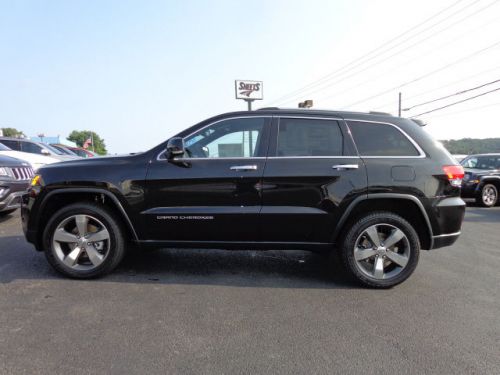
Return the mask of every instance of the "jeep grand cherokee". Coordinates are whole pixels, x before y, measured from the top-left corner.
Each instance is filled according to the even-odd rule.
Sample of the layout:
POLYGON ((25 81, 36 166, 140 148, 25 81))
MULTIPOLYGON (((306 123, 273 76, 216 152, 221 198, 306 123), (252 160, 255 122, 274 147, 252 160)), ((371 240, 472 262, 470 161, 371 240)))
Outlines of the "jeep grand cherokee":
POLYGON ((380 114, 308 110, 287 110, 272 108, 250 112, 227 113, 203 121, 144 153, 128 156, 71 161, 41 168, 32 181, 30 191, 23 199, 22 218, 26 238, 39 250, 44 251, 49 263, 62 274, 76 278, 96 277, 112 271, 123 258, 128 240, 143 246, 187 248, 260 249, 300 249, 338 254, 349 273, 363 285, 382 288, 393 286, 407 279, 416 267, 421 249, 430 250, 453 244, 459 236, 465 208, 459 194, 464 169, 414 121, 380 114))

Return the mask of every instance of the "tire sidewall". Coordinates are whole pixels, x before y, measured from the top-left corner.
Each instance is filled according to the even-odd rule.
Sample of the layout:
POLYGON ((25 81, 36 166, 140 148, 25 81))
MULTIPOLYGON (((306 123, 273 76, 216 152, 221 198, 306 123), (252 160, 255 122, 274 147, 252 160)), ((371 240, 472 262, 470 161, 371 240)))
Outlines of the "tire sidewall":
POLYGON ((480 202, 482 206, 487 207, 494 207, 498 202, 498 190, 496 186, 492 184, 488 183, 484 185, 480 192, 480 202), (484 202, 483 197, 483 191, 487 188, 493 188, 496 194, 496 198, 493 204, 488 204, 484 202))
POLYGON ((124 242, 121 229, 118 222, 114 216, 105 209, 93 204, 83 203, 68 206, 56 212, 50 220, 44 230, 43 237, 44 252, 49 263, 59 272, 69 277, 82 279, 99 277, 113 270, 124 256, 124 242), (107 256, 103 262, 98 266, 89 270, 75 270, 65 265, 58 257, 52 245, 55 230, 60 223, 65 219, 71 216, 80 214, 88 215, 96 218, 105 226, 109 233, 110 237, 110 244, 107 256))
POLYGON ((418 263, 420 248, 420 243, 418 235, 411 225, 406 220, 399 216, 391 213, 379 212, 367 215, 354 223, 347 232, 341 250, 341 256, 346 267, 353 277, 366 286, 377 288, 389 288, 402 282, 409 278, 415 269, 418 263), (410 251, 408 263, 404 269, 397 275, 389 279, 381 280, 369 277, 360 270, 354 257, 354 250, 358 237, 369 227, 376 224, 389 224, 403 231, 409 241, 410 251))

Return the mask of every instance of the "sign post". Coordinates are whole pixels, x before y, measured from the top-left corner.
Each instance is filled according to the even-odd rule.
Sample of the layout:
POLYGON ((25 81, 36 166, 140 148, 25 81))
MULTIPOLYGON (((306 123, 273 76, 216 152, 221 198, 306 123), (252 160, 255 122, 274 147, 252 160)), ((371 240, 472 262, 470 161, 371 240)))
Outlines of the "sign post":
POLYGON ((235 80, 235 95, 236 99, 241 99, 246 101, 248 105, 248 110, 251 111, 252 109, 252 102, 255 100, 263 100, 263 82, 261 81, 237 80, 235 80))

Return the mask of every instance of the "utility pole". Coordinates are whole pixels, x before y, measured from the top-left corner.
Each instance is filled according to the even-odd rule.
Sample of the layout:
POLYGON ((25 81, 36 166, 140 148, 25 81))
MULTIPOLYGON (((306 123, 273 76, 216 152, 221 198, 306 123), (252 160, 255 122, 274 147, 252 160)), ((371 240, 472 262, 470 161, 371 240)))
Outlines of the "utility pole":
POLYGON ((401 117, 402 107, 402 94, 403 93, 399 92, 398 101, 398 117, 401 117))

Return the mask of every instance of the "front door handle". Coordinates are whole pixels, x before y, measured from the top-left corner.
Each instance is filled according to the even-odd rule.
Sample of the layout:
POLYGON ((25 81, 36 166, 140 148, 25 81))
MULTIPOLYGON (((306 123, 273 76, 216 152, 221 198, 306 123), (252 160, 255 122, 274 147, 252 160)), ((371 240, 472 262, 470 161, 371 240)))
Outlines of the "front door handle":
POLYGON ((357 164, 340 164, 338 165, 333 165, 332 168, 338 170, 359 169, 359 165, 357 164))
POLYGON ((232 166, 231 165, 230 170, 239 171, 255 171, 258 169, 257 165, 243 165, 239 166, 232 166))

